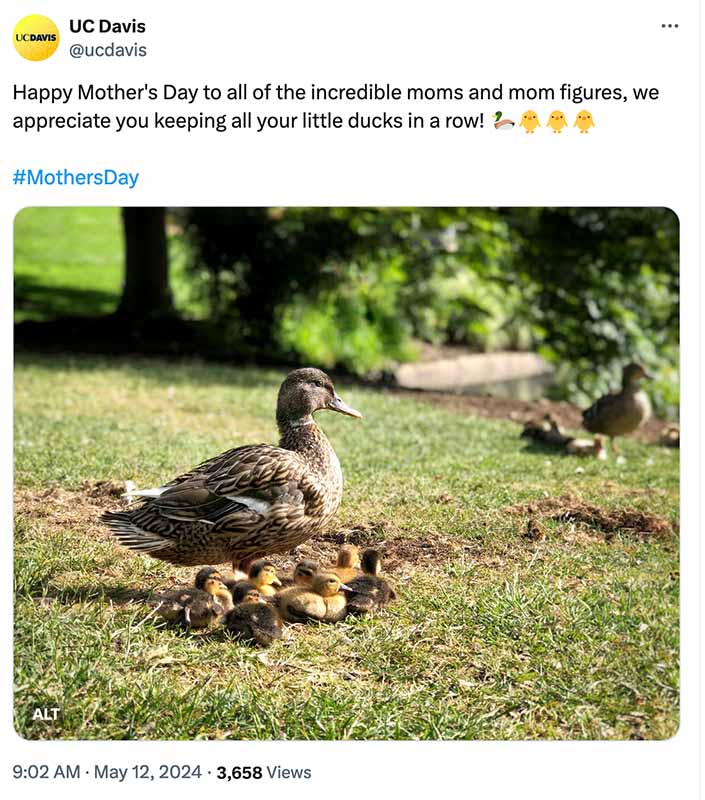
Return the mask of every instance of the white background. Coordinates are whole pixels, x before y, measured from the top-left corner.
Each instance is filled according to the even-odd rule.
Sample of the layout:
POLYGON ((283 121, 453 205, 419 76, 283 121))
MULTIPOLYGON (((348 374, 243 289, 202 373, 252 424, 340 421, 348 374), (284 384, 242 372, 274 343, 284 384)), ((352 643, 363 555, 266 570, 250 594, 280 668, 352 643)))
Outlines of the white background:
MULTIPOLYGON (((680 732, 667 742, 558 743, 446 742, 322 743, 38 743, 19 740, 12 728, 10 603, 3 603, 0 786, 10 787, 13 796, 44 797, 46 793, 141 797, 168 792, 177 799, 213 788, 232 794, 255 791, 301 797, 313 792, 417 797, 447 791, 475 797, 608 798, 697 797, 699 724, 700 436, 699 247, 701 220, 699 160, 700 108, 698 2, 537 1, 531 2, 325 2, 66 2, 5 0, 0 11, 0 138, 2 359, 2 511, 5 524, 3 573, 8 599, 11 576, 12 224, 15 213, 26 205, 515 205, 669 206, 681 222, 683 483, 682 492, 682 703, 680 732), (658 103, 585 102, 597 124, 586 137, 571 126, 580 107, 564 102, 444 104, 437 114, 485 111, 486 128, 478 131, 364 131, 182 132, 178 131, 17 133, 10 128, 13 113, 40 113, 38 105, 11 103, 12 85, 69 86, 79 82, 191 86, 283 83, 356 86, 368 81, 405 86, 578 85, 608 87, 655 86, 662 92, 658 103), (95 762, 124 766, 140 763, 262 764, 312 767, 313 781, 249 786, 215 781, 141 784, 12 782, 11 764, 79 762, 90 769, 95 762), (138 188, 13 187, 10 179, 15 168, 96 170, 107 168, 141 173, 138 188), (58 51, 49 61, 33 63, 22 60, 10 44, 13 25, 29 12, 47 14, 58 24, 62 37, 58 51), (90 36, 69 33, 68 19, 101 17, 126 22, 133 18, 147 23, 147 34, 90 36), (68 54, 69 44, 110 42, 147 45, 147 58, 74 60, 68 54), (489 124, 496 109, 517 121, 528 106, 538 111, 543 126, 531 137, 519 129, 498 134, 489 124), (570 127, 558 137, 544 127, 553 107, 564 110, 570 127), (661 29, 663 22, 679 23, 679 29, 661 29)), ((154 103, 150 109, 170 113, 241 113, 242 105, 154 103)), ((41 112, 149 113, 149 104, 84 104, 41 112)), ((329 109, 344 116, 356 110, 406 114, 406 106, 334 104, 329 109)), ((294 102, 260 109, 270 113, 296 113, 324 108, 294 102)), ((434 113, 428 103, 418 113, 434 113)))

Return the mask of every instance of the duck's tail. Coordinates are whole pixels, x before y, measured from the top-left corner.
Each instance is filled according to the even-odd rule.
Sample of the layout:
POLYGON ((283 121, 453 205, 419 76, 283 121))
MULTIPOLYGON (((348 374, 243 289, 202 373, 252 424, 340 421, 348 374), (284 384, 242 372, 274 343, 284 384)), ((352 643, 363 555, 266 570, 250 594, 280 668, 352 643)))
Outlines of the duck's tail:
POLYGON ((134 550, 149 554, 173 547, 173 541, 153 532, 142 529, 131 521, 131 511, 114 511, 103 513, 100 519, 111 531, 120 544, 134 550))

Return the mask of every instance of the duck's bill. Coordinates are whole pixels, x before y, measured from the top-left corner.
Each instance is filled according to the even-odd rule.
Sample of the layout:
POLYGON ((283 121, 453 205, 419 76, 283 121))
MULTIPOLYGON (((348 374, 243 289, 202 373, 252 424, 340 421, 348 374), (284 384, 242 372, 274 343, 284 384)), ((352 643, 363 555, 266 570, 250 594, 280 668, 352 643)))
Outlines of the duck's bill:
POLYGON ((348 585, 341 582, 340 589, 342 589, 340 590, 353 592, 355 590, 348 585))
POLYGON ((328 404, 328 409, 350 416, 355 418, 362 419, 363 415, 355 409, 347 404, 336 394, 328 404))

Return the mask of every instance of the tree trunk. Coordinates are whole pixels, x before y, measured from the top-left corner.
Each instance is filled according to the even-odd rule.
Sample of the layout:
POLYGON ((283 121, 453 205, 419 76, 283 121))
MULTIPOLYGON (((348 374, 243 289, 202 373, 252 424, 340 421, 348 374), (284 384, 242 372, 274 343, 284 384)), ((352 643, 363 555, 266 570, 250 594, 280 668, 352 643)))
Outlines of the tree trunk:
POLYGON ((173 301, 169 285, 167 245, 165 227, 165 208, 129 207, 122 210, 125 244, 125 277, 122 296, 116 314, 138 320, 144 320, 173 314, 173 301))

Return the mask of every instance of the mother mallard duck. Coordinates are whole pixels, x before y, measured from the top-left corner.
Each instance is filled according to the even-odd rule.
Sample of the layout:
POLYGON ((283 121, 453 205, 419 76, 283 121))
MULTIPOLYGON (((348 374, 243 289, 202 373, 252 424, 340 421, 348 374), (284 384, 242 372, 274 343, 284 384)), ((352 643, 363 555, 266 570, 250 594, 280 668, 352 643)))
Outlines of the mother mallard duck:
POLYGON ((328 439, 313 419, 314 412, 327 409, 357 418, 363 416, 339 397, 329 376, 314 367, 292 371, 282 383, 278 395, 276 417, 280 435, 279 447, 264 444, 243 446, 226 451, 158 488, 135 492, 138 502, 129 509, 105 513, 101 518, 122 545, 165 561, 183 566, 229 562, 237 569, 245 570, 253 560, 271 553, 288 551, 326 528, 336 513, 342 496, 343 478, 339 461, 328 439))

